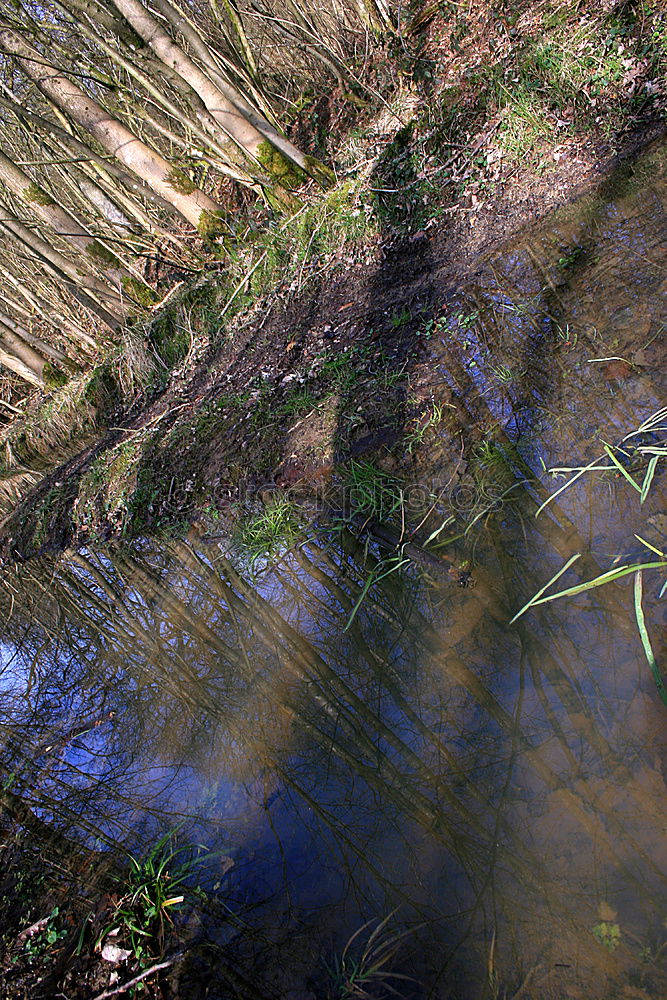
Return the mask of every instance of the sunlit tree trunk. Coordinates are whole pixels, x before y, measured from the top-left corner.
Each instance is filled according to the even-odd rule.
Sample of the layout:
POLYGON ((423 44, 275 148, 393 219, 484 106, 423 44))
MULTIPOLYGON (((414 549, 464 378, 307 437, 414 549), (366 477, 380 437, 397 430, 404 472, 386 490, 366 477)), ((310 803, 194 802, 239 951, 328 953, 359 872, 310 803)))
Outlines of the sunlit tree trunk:
MULTIPOLYGON (((21 324, 3 312, 0 312, 0 326, 5 327, 22 341, 31 346, 38 352, 47 358, 51 358, 55 362, 71 364, 65 354, 44 341, 40 338, 36 337, 21 324)), ((9 305, 6 294, 0 296, 0 301, 4 305, 9 305)))
POLYGON ((24 202, 34 214, 43 220, 56 234, 64 239, 94 267, 101 268, 119 292, 131 288, 137 279, 130 275, 116 254, 92 235, 88 231, 73 214, 57 203, 48 192, 34 181, 0 150, 0 180, 24 202))
MULTIPOLYGON (((192 88, 215 119, 229 136, 281 186, 287 188, 294 187, 306 173, 325 185, 331 180, 331 174, 322 164, 302 153, 265 121, 230 84, 225 85, 218 74, 215 84, 170 37, 151 13, 137 0, 112 0, 115 6, 163 62, 177 72, 192 88)), ((157 9, 178 28, 180 21, 178 13, 167 0, 153 0, 157 9)))
POLYGON ((31 385, 39 388, 43 388, 43 378, 38 375, 12 352, 5 349, 5 343, 2 337, 2 333, 0 330, 0 364, 31 385))
POLYGON ((112 154, 170 204, 194 227, 212 235, 213 221, 221 209, 210 197, 193 185, 185 184, 180 174, 163 156, 140 140, 125 126, 60 71, 49 65, 43 55, 25 41, 19 33, 6 21, 0 18, 0 46, 7 52, 16 57, 22 67, 44 95, 88 132, 105 149, 112 154))
POLYGON ((0 224, 0 232, 3 232, 21 248, 41 264, 56 281, 67 288, 76 299, 90 311, 112 331, 117 330, 122 322, 121 316, 108 310, 95 294, 91 294, 85 288, 71 261, 65 258, 16 220, 4 220, 0 224), (61 260, 66 267, 58 266, 61 260))
POLYGON ((26 128, 35 127, 42 133, 51 137, 57 144, 55 151, 60 150, 65 158, 74 156, 79 161, 78 166, 83 170, 88 166, 93 166, 105 176, 111 176, 129 194, 145 199, 160 209, 169 212, 175 212, 174 206, 160 196, 139 177, 125 170, 118 164, 101 155, 84 143, 65 128, 47 118, 23 106, 17 95, 5 87, 5 93, 10 95, 11 100, 0 97, 0 107, 10 111, 26 128))
POLYGON ((357 0, 357 6, 360 18, 367 27, 374 31, 394 31, 394 26, 388 3, 384 0, 357 0))
POLYGON ((45 357, 36 350, 33 346, 29 344, 10 328, 0 322, 0 339, 10 352, 27 366, 40 381, 43 381, 44 373, 45 357))
MULTIPOLYGON (((0 275, 5 283, 12 287, 13 293, 5 292, 5 302, 27 322, 31 322, 35 317, 77 347, 77 351, 83 349, 90 353, 96 351, 100 345, 81 326, 78 320, 72 316, 66 307, 63 312, 62 298, 56 299, 50 296, 49 291, 42 280, 39 284, 39 291, 35 288, 28 288, 26 282, 21 280, 7 267, 0 264, 0 275)), ((59 361, 64 359, 53 354, 54 360, 59 361)))
POLYGON ((97 314, 107 322, 112 315, 115 319, 111 324, 115 329, 127 314, 127 305, 119 294, 100 279, 82 270, 74 263, 37 235, 35 231, 5 212, 0 222, 0 227, 31 251, 34 256, 48 264, 58 274, 67 276, 74 288, 83 292, 87 298, 98 303, 103 311, 96 309, 97 314))

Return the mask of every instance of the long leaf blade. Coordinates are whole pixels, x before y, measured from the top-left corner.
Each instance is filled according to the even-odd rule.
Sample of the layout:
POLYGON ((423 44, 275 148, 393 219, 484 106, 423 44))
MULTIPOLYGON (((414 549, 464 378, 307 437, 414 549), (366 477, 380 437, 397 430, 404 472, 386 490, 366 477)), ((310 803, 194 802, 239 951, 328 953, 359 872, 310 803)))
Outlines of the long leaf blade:
POLYGON ((660 561, 619 567, 608 571, 593 579, 546 597, 532 601, 533 605, 541 604, 567 596, 574 596, 614 581, 642 569, 662 568, 667 567, 667 561, 660 561))
POLYGON ((640 503, 643 505, 648 495, 655 472, 659 457, 658 455, 654 455, 649 462, 641 490, 641 494, 640 503))
POLYGON ((635 576, 634 595, 635 613, 638 627, 644 651, 662 701, 667 706, 667 690, 655 658, 646 626, 642 603, 642 570, 638 569, 635 576))
POLYGON ((509 623, 511 625, 531 607, 535 605, 548 588, 568 570, 572 564, 581 557, 581 553, 575 553, 566 563, 526 604, 515 615, 509 623))

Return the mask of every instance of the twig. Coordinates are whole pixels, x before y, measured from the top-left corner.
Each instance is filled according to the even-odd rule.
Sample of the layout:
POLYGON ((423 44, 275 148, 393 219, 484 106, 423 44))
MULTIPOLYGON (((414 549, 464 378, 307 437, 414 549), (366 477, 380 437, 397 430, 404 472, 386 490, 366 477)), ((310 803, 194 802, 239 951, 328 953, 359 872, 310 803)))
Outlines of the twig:
POLYGON ((106 1000, 106 998, 114 996, 127 991, 154 973, 168 967, 173 965, 183 957, 183 953, 179 953, 168 960, 155 964, 131 980, 120 986, 97 995, 92 1000, 106 1000))

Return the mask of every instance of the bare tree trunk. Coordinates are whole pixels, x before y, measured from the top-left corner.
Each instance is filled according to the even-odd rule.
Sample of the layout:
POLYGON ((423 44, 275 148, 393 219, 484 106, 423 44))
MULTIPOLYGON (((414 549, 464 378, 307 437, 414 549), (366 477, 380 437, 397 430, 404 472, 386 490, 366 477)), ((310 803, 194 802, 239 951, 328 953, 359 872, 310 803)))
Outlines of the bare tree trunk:
MULTIPOLYGON (((217 84, 213 82, 170 37, 157 20, 138 0, 113 0, 114 5, 162 61, 177 72, 199 96, 210 113, 229 136, 281 186, 288 189, 297 185, 306 173, 325 186, 331 179, 331 173, 319 161, 305 155, 282 136, 229 84, 224 84, 220 75, 216 74, 217 84)), ((180 31, 186 25, 191 34, 192 29, 167 0, 154 0, 155 7, 180 31)), ((202 40, 198 39, 200 49, 206 57, 208 51, 202 40)), ((215 68, 209 54, 207 62, 215 68)))
POLYGON ((10 111, 25 125, 30 124, 35 126, 45 133, 53 136, 58 139, 64 149, 71 153, 75 153, 83 163, 94 164, 106 174, 111 175, 128 191, 145 198, 159 208, 170 212, 174 212, 174 206, 151 189, 141 178, 127 172, 121 167, 97 153, 89 146, 82 142, 64 128, 53 122, 48 118, 24 107, 18 97, 5 87, 4 91, 10 95, 11 100, 0 98, 0 106, 10 111))
POLYGON ((99 278, 93 275, 85 265, 79 266, 38 236, 36 232, 5 211, 0 219, 0 225, 42 259, 48 262, 72 280, 73 284, 83 289, 92 296, 100 301, 103 306, 120 320, 124 319, 128 312, 128 307, 120 294, 99 278))
POLYGON ((394 31, 394 26, 388 4, 385 0, 357 0, 357 6, 360 18, 365 25, 373 31, 394 31))
POLYGON ((0 339, 10 352, 27 366, 34 373, 36 377, 43 381, 43 372, 46 358, 39 353, 10 328, 0 322, 0 339))
POLYGON ((43 388, 43 380, 27 366, 24 362, 17 358, 14 354, 4 350, 3 343, 0 337, 0 364, 31 385, 39 388, 43 388))
POLYGON ((170 204, 191 224, 206 235, 212 236, 220 208, 211 198, 193 185, 185 184, 179 172, 160 154, 148 146, 86 93, 58 70, 47 64, 41 53, 27 43, 8 21, 0 17, 0 47, 17 58, 20 64, 42 93, 90 133, 102 147, 112 154, 170 204))
POLYGON ((32 256, 44 264, 49 272, 55 276, 56 280, 64 280, 79 301, 98 316, 111 330, 116 330, 121 325, 125 309, 116 295, 116 301, 120 303, 120 311, 110 310, 107 306, 109 299, 113 300, 114 293, 110 288, 97 279, 83 278, 76 269, 75 265, 17 220, 7 217, 5 212, 5 217, 0 222, 0 230, 4 230, 15 242, 30 252, 32 256), (104 291, 101 297, 96 286, 104 291))
POLYGON ((55 233, 63 238, 79 253, 89 260, 92 265, 100 267, 119 292, 131 290, 137 279, 129 273, 115 253, 93 236, 80 222, 75 216, 56 202, 41 186, 36 183, 15 164, 0 149, 0 180, 24 202, 28 205, 31 211, 45 222, 55 233))
MULTIPOLYGON (((12 286, 17 296, 27 304, 24 308, 5 292, 5 302, 29 322, 35 315, 50 328, 61 334, 80 350, 84 349, 91 353, 97 350, 99 345, 80 325, 78 321, 68 314, 62 312, 60 306, 54 301, 49 300, 48 291, 42 285, 38 291, 31 289, 6 267, 0 266, 0 272, 5 282, 12 286)), ((55 356, 53 360, 63 360, 55 356)))
MULTIPOLYGON (((58 363, 68 365, 73 364, 64 353, 41 339, 35 336, 22 325, 3 312, 0 312, 0 326, 5 327, 27 344, 35 348, 36 351, 58 363)), ((5 293, 3 305, 9 304, 5 293)))

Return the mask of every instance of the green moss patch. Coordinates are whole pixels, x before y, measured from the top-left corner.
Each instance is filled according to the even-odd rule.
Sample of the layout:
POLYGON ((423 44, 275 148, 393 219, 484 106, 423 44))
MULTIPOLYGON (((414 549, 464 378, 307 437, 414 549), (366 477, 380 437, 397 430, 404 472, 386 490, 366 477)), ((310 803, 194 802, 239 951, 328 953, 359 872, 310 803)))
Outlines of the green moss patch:
POLYGON ((40 186, 32 182, 23 190, 23 197, 25 201, 44 206, 49 206, 55 204, 54 199, 40 186))

